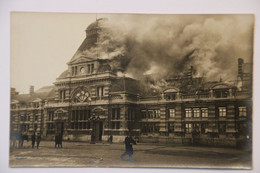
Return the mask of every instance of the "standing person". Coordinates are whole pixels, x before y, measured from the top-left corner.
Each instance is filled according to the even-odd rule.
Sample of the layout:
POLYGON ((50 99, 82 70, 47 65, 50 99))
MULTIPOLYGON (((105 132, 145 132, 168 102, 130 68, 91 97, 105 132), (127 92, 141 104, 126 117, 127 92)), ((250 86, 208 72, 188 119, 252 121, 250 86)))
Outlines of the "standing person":
POLYGON ((23 140, 25 141, 26 139, 26 144, 24 144, 25 148, 29 147, 28 146, 28 136, 26 132, 23 134, 23 140))
POLYGON ((62 149, 62 134, 59 135, 59 140, 58 140, 59 142, 58 147, 60 145, 62 149))
POLYGON ((57 144, 59 148, 58 139, 59 137, 57 133, 55 136, 55 149, 57 146, 57 144))
POLYGON ((21 132, 19 135, 19 148, 23 148, 24 138, 23 139, 23 134, 21 132))
POLYGON ((135 144, 136 146, 136 141, 133 140, 131 136, 127 136, 125 139, 125 147, 126 151, 121 155, 121 159, 124 160, 124 156, 127 155, 129 156, 129 160, 132 161, 134 161, 132 157, 133 153, 133 149, 132 144, 135 144))
POLYGON ((36 138, 37 144, 37 150, 39 147, 40 142, 41 140, 41 136, 39 132, 37 135, 37 140, 36 138))
POLYGON ((34 148, 35 142, 35 132, 33 132, 33 134, 31 138, 32 142, 32 148, 34 148))
POLYGON ((114 136, 110 135, 109 140, 110 144, 114 143, 113 142, 113 137, 114 136))

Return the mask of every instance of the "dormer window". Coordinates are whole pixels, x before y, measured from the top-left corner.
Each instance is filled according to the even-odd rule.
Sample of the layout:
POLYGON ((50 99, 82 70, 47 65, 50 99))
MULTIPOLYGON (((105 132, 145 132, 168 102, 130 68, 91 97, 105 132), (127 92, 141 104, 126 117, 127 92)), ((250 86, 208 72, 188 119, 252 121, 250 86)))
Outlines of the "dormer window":
POLYGON ((89 64, 87 65, 88 69, 88 74, 92 74, 94 71, 94 64, 89 64))
POLYGON ((72 76, 78 75, 77 74, 77 66, 73 66, 75 67, 72 67, 72 76))
POLYGON ((171 88, 164 91, 164 98, 167 100, 176 100, 177 98, 177 94, 179 90, 176 88, 171 88))

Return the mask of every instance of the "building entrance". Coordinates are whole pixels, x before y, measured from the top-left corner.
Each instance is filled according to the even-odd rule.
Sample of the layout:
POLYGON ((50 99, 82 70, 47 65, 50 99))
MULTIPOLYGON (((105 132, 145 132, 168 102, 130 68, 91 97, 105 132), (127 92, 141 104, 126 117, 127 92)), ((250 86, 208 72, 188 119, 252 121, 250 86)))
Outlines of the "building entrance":
POLYGON ((97 142, 102 141, 103 127, 103 122, 101 121, 95 121, 97 122, 93 122, 93 128, 92 129, 95 135, 95 141, 97 142))
POLYGON ((63 136, 64 128, 64 122, 56 122, 55 127, 56 125, 55 130, 55 135, 61 135, 61 138, 63 136))

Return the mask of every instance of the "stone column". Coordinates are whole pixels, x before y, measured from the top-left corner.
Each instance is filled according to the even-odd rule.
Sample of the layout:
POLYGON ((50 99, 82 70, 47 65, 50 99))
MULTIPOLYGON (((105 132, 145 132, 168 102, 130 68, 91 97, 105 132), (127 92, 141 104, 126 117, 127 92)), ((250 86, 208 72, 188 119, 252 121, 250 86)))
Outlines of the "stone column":
POLYGON ((208 117, 209 123, 208 128, 208 132, 213 133, 218 132, 218 130, 216 122, 216 116, 215 105, 211 104, 213 105, 209 105, 208 110, 208 117))
POLYGON ((121 106, 123 107, 120 107, 120 129, 128 129, 128 127, 126 119, 126 114, 127 116, 126 112, 127 108, 125 106, 121 106))
POLYGON ((166 123, 166 110, 167 112, 166 108, 166 105, 161 105, 160 108, 160 127, 159 131, 161 135, 162 136, 164 136, 168 135, 168 123, 166 123))
POLYGON ((43 126, 42 132, 43 138, 47 136, 47 125, 46 121, 48 120, 48 113, 47 109, 44 109, 43 112, 43 116, 42 114, 43 118, 42 120, 43 126))
POLYGON ((228 104, 227 109, 227 121, 226 128, 226 132, 230 134, 227 135, 230 137, 235 137, 233 136, 236 132, 235 127, 235 105, 233 104, 228 104))
POLYGON ((30 113, 30 120, 29 131, 32 133, 34 130, 33 123, 34 125, 34 114, 32 113, 30 113))
POLYGON ((175 107, 175 116, 174 120, 175 118, 174 125, 174 134, 177 136, 181 136, 183 134, 184 130, 182 124, 182 108, 181 104, 177 104, 175 107))

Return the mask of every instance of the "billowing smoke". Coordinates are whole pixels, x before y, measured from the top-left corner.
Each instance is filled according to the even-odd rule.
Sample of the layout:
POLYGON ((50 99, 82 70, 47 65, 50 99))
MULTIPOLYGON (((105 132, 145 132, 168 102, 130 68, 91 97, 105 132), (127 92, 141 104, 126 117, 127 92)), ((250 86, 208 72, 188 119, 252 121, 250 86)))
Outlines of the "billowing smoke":
POLYGON ((235 80, 237 75, 237 58, 242 58, 247 62, 252 62, 253 44, 253 33, 254 19, 253 15, 111 15, 107 22, 102 23, 103 29, 99 31, 98 46, 84 52, 87 54, 98 54, 98 58, 107 59, 111 59, 111 65, 114 70, 119 70, 135 78, 139 79, 148 74, 153 74, 153 78, 163 79, 170 78, 185 71, 192 65, 196 71, 196 76, 203 76, 208 80, 219 80, 220 76, 224 80, 235 80))

